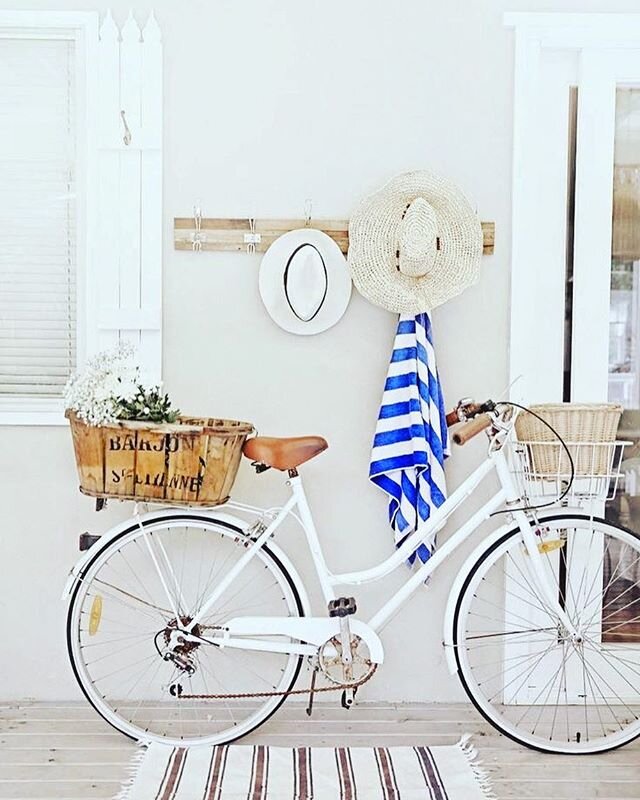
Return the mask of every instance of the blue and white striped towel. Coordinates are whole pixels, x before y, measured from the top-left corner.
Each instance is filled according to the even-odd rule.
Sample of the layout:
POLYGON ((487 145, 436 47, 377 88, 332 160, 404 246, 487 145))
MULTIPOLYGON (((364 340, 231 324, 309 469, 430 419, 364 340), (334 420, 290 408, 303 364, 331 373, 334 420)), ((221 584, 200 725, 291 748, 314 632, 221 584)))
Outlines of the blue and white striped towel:
MULTIPOLYGON (((371 456, 369 479, 389 495, 389 518, 397 546, 424 521, 430 517, 432 510, 440 506, 446 498, 446 487, 443 463, 449 452, 445 405, 436 365, 430 318, 425 312, 416 316, 401 316, 399 322, 376 429, 371 456)), ((412 564, 416 555, 425 563, 435 548, 435 535, 433 540, 422 544, 410 558, 412 564)))

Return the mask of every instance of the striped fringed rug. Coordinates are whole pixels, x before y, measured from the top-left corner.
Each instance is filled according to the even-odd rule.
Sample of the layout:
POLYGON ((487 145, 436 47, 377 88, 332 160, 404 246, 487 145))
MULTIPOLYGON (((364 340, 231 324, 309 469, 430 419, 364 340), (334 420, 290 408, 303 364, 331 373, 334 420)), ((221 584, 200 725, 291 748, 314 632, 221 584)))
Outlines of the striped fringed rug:
POLYGON ((486 775, 476 762, 476 752, 464 738, 457 746, 415 747, 287 748, 263 746, 233 746, 176 748, 153 744, 136 756, 131 778, 116 800, 484 800, 494 797, 486 775))

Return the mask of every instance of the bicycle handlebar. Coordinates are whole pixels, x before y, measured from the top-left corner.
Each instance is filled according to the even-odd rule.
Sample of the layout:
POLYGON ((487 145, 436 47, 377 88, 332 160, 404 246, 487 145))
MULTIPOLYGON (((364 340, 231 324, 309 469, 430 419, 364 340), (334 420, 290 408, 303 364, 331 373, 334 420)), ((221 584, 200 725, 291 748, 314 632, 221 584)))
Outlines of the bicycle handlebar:
POLYGON ((461 446, 463 445, 478 434, 492 425, 493 420, 490 415, 485 413, 469 421, 462 424, 452 435, 452 439, 455 444, 461 446))
POLYGON ((456 407, 446 415, 446 423, 448 427, 450 427, 461 422, 463 422, 487 410, 485 402, 480 404, 471 402, 467 403, 462 400, 456 407), (460 415, 462 411, 463 416, 460 415))

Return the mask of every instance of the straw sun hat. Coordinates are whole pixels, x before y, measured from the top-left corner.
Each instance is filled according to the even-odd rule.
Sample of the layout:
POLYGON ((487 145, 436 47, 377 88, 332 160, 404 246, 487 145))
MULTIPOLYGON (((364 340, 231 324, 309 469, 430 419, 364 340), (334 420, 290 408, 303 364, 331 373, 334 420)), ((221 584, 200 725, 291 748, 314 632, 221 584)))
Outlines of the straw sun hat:
POLYGON ((453 297, 477 281, 483 246, 481 223, 460 190, 450 181, 426 171, 416 171, 399 175, 361 203, 350 219, 348 260, 355 287, 371 302, 396 313, 413 314, 429 311, 453 297))

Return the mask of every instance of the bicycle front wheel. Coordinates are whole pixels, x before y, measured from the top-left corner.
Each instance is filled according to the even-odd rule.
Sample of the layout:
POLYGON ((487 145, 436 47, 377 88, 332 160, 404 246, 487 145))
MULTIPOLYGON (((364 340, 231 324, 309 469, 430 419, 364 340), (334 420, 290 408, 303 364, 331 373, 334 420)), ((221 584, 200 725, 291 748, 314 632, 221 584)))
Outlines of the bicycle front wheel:
MULTIPOLYGON (((170 515, 143 522, 144 533, 136 523, 98 551, 87 566, 73 591, 68 612, 67 641, 73 671, 90 704, 112 725, 134 739, 174 744, 225 744, 251 732, 277 710, 296 681, 303 657, 293 654, 246 650, 191 643, 179 648, 178 659, 164 660, 177 623, 171 607, 179 609, 182 625, 187 625, 207 600, 215 586, 245 552, 250 541, 239 528, 203 515, 170 515)), ((203 636, 235 616, 302 616, 303 610, 299 588, 277 557, 266 545, 244 568, 193 631, 203 636)))
POLYGON ((543 519, 532 528, 536 534, 545 569, 561 604, 579 635, 576 639, 564 630, 538 587, 520 531, 512 530, 488 548, 468 572, 456 604, 453 638, 460 679, 473 704, 494 727, 523 745, 546 752, 580 754, 603 752, 624 745, 640 735, 640 592, 635 576, 640 572, 640 536, 596 517, 560 515, 543 519))

